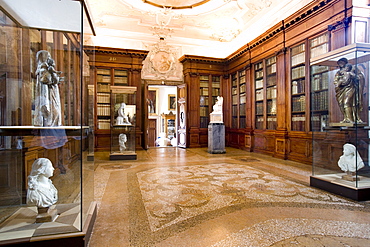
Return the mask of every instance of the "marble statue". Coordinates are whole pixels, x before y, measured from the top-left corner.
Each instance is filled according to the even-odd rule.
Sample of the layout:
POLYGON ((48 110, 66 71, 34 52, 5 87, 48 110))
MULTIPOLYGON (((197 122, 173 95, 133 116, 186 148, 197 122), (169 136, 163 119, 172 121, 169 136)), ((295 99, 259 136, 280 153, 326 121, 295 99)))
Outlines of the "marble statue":
POLYGON ((57 190, 50 179, 51 176, 53 176, 54 169, 52 164, 50 160, 46 158, 40 158, 36 160, 32 165, 32 169, 28 178, 27 204, 33 206, 41 207, 45 208, 49 207, 53 205, 57 202, 58 198, 58 194, 57 190))
POLYGON ((338 103, 340 110, 344 117, 341 123, 353 123, 355 122, 360 123, 364 122, 360 118, 360 113, 363 108, 363 93, 364 85, 365 81, 363 73, 355 66, 349 65, 347 58, 342 58, 337 61, 339 67, 339 71, 335 75, 334 79, 334 83, 336 95, 336 99, 338 103))
POLYGON ((36 55, 36 60, 37 66, 36 75, 37 79, 35 91, 35 103, 34 126, 62 126, 62 121, 61 106, 59 89, 58 84, 65 79, 59 75, 63 72, 55 70, 55 62, 51 57, 49 52, 45 50, 40 50, 36 55))
POLYGON ((122 154, 124 150, 125 151, 127 147, 126 146, 127 138, 126 134, 121 133, 119 136, 119 141, 120 151, 122 154))
POLYGON ((223 106, 223 97, 221 96, 217 96, 217 100, 213 106, 213 110, 211 114, 210 112, 210 123, 223 123, 223 114, 222 110, 223 106))
POLYGON ((116 119, 116 125, 131 125, 131 124, 128 119, 127 115, 126 115, 124 110, 126 106, 126 104, 125 103, 121 103, 121 104, 118 110, 118 117, 116 119))
POLYGON ((216 113, 222 113, 223 99, 223 97, 221 96, 217 96, 217 100, 215 104, 214 106, 213 104, 213 112, 216 113))
POLYGON ((338 163, 338 165, 342 171, 346 172, 348 175, 342 178, 347 179, 349 175, 351 179, 349 180, 353 180, 353 176, 355 176, 355 172, 360 169, 364 167, 364 163, 358 152, 356 148, 353 144, 352 144, 347 143, 343 145, 343 155, 339 158, 338 163))

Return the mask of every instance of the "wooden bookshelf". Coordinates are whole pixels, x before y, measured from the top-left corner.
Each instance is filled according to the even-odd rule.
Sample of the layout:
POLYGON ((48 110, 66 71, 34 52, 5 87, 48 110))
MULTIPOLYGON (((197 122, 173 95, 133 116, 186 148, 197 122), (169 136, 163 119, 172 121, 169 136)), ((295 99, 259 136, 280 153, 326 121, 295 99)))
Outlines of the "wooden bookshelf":
POLYGON ((232 128, 237 129, 238 127, 238 100, 239 102, 238 95, 238 77, 237 73, 235 73, 231 75, 232 89, 232 122, 231 126, 232 128))
POLYGON ((276 116, 277 110, 277 100, 276 102, 277 94, 277 86, 276 81, 277 83, 276 70, 276 56, 274 56, 267 59, 266 60, 266 99, 267 125, 267 129, 272 129, 272 130, 276 129, 277 125, 277 120, 276 116))
POLYGON ((265 123, 264 115, 264 105, 265 95, 264 90, 265 92, 264 85, 264 79, 263 62, 260 62, 254 65, 254 70, 255 90, 255 108, 256 106, 255 113, 255 128, 258 129, 264 129, 264 121, 265 123))
POLYGON ((210 109, 209 102, 210 104, 209 99, 210 94, 209 91, 209 86, 210 76, 208 75, 201 75, 199 81, 200 79, 200 128, 208 128, 209 118, 209 107, 210 109))

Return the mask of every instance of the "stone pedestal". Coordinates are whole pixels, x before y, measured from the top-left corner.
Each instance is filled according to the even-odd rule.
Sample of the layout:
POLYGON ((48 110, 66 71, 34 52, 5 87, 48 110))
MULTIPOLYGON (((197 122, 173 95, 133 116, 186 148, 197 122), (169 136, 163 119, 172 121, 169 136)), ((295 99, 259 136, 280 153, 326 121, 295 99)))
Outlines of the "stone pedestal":
POLYGON ((226 152, 225 147, 225 125, 222 123, 210 123, 208 126, 208 152, 212 154, 217 154, 224 153, 226 152))

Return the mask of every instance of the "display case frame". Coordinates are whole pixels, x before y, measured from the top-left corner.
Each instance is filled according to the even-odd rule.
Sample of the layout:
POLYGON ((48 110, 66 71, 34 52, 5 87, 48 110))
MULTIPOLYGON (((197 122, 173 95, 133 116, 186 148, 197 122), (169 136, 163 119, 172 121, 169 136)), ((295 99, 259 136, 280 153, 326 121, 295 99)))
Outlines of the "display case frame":
POLYGON ((111 137, 110 154, 109 156, 110 160, 137 160, 137 155, 135 149, 135 142, 136 138, 135 134, 136 118, 136 87, 128 86, 111 86, 111 124, 111 137))
POLYGON ((311 81, 317 80, 312 84, 311 97, 316 97, 316 83, 327 92, 327 97, 320 98, 320 106, 327 106, 327 119, 321 120, 319 128, 316 124, 316 114, 318 106, 314 103, 316 99, 311 99, 311 124, 313 125, 312 146, 313 169, 310 181, 310 185, 359 201, 370 199, 370 180, 369 157, 370 147, 369 128, 369 101, 368 90, 369 86, 370 44, 364 43, 355 43, 350 45, 334 50, 310 60, 311 74, 311 81), (321 76, 317 77, 319 72, 321 76))
POLYGON ((83 50, 83 41, 86 35, 93 35, 94 31, 84 1, 65 0, 67 1, 52 0, 45 3, 23 0, 0 0, 0 13, 5 17, 0 26, 0 32, 5 41, 0 48, 1 101, 0 122, 0 153, 3 158, 0 162, 1 177, 0 194, 0 245, 33 246, 43 246, 47 245, 62 246, 69 244, 75 246, 86 246, 90 237, 98 206, 94 200, 94 163, 88 159, 91 133, 89 126, 92 114, 88 110, 88 84, 90 80, 90 68, 83 50))

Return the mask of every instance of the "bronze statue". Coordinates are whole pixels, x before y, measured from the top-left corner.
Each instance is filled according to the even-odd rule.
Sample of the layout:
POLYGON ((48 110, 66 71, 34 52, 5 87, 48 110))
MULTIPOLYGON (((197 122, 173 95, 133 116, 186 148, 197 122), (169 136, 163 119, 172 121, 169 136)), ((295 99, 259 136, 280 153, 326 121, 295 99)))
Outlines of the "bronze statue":
POLYGON ((337 61, 339 67, 339 71, 335 74, 334 81, 337 102, 344 117, 341 123, 355 123, 353 122, 361 123, 363 122, 360 117, 360 113, 363 108, 363 99, 362 94, 363 96, 364 81, 365 83, 364 74, 355 66, 349 65, 347 58, 342 58, 337 61))

